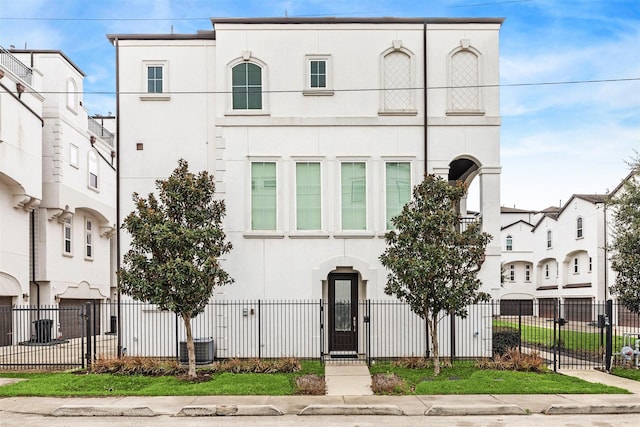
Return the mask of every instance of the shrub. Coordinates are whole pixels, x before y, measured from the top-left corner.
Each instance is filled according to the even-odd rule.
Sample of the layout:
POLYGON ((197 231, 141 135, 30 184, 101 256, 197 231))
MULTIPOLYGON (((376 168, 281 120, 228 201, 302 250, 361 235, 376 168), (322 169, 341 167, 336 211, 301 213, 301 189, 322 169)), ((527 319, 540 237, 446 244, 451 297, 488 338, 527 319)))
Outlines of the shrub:
POLYGON ((392 394, 396 393, 403 392, 406 387, 404 380, 398 376, 394 373, 379 373, 372 376, 371 386, 372 390, 375 394, 392 394))
POLYGON ((430 359, 418 357, 408 357, 406 358, 402 358, 398 360, 392 362, 392 366, 400 367, 404 368, 413 369, 424 369, 431 368, 432 364, 430 359))
POLYGON ((501 355, 507 352, 510 348, 517 347, 520 342, 520 333, 518 329, 510 327, 494 327, 492 339, 493 339, 492 353, 495 355, 501 355))
POLYGON ((326 392, 326 386, 325 379, 315 374, 307 374, 296 378, 296 394, 305 395, 324 395, 326 392))
POLYGON ((301 371, 302 367, 299 361, 295 358, 286 358, 270 360, 256 359, 242 359, 232 358, 214 364, 210 367, 200 370, 215 373, 223 372, 240 373, 292 373, 301 371))
POLYGON ((510 370, 511 371, 536 372, 542 372, 546 371, 546 364, 544 359, 538 355, 535 351, 529 354, 520 352, 517 348, 513 347, 501 354, 495 354, 493 360, 485 358, 476 363, 476 367, 483 369, 510 370))
POLYGON ((182 366, 175 360, 161 360, 153 358, 136 356, 126 356, 121 358, 111 357, 112 358, 100 357, 91 364, 90 372, 95 373, 106 373, 120 375, 135 375, 156 376, 181 375, 186 372, 186 368, 182 366))

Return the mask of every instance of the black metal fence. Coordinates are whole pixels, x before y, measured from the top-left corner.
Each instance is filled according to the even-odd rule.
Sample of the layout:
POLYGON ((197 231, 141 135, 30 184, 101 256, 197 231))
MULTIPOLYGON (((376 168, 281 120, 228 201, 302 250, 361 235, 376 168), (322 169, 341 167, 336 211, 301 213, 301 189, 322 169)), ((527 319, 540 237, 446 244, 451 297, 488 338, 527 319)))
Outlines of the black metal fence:
MULTIPOLYGON (((298 301, 244 300, 211 302, 191 323, 196 341, 196 360, 200 363, 209 363, 216 359, 239 358, 269 358, 292 357, 325 361, 336 359, 372 362, 409 357, 429 357, 431 340, 425 320, 414 314, 406 304, 393 300, 365 300, 357 302, 352 322, 330 322, 329 315, 337 312, 324 300, 298 301), (347 340, 336 347, 332 337, 338 335, 347 340)), ((517 338, 516 345, 524 352, 538 352, 554 369, 603 367, 608 369, 613 364, 628 363, 637 365, 640 352, 640 319, 613 302, 595 303, 588 301, 513 301, 503 300, 468 307, 468 315, 465 319, 443 313, 439 318, 437 338, 441 357, 456 359, 475 359, 493 356, 496 331, 512 330, 517 338)), ((182 320, 173 313, 160 310, 153 304, 122 301, 119 308, 116 303, 89 303, 78 306, 40 307, 0 307, 0 369, 65 369, 85 366, 97 357, 115 357, 119 354, 186 361, 186 336, 182 320)))

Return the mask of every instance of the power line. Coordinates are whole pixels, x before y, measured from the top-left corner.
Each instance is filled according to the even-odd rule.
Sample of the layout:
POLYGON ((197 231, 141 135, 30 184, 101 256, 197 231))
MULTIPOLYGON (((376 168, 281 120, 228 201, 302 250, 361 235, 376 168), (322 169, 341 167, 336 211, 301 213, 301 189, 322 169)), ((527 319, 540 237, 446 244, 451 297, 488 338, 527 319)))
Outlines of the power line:
MULTIPOLYGON (((427 90, 459 89, 492 88, 527 87, 565 85, 588 84, 614 83, 640 81, 640 77, 632 77, 628 78, 606 79, 579 80, 520 83, 510 83, 479 85, 459 86, 438 86, 428 87, 427 90)), ((423 91, 424 87, 408 87, 404 88, 363 88, 341 89, 333 89, 333 92, 345 93, 354 92, 406 91, 408 90, 419 91, 423 91)), ((170 91, 159 93, 157 95, 205 94, 230 94, 233 92, 226 89, 222 91, 170 91)), ((302 93, 304 89, 290 89, 288 90, 263 90, 262 93, 267 94, 290 93, 302 93)), ((85 92, 74 92, 79 94, 91 94, 116 95, 116 91, 83 91, 85 92)), ((119 95, 150 95, 150 92, 136 91, 121 91, 119 95)), ((61 91, 48 91, 44 92, 37 92, 43 94, 65 94, 73 92, 61 91)))

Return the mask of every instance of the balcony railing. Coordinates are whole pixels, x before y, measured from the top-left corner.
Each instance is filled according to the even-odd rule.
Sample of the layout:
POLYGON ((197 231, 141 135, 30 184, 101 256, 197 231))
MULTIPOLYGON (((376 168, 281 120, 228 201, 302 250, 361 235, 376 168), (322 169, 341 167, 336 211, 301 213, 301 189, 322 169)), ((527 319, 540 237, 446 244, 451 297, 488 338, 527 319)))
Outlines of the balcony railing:
POLYGON ((481 224, 481 217, 477 216, 472 216, 474 217, 459 217, 458 231, 460 232, 464 232, 471 224, 481 224))
POLYGON ((0 47, 0 63, 8 70, 17 76, 25 82, 30 85, 32 84, 32 70, 15 57, 15 56, 1 46, 0 47))
POLYGON ((88 117, 88 128, 90 132, 91 132, 108 144, 109 146, 113 148, 114 140, 114 134, 110 132, 106 129, 97 121, 91 117, 88 117))

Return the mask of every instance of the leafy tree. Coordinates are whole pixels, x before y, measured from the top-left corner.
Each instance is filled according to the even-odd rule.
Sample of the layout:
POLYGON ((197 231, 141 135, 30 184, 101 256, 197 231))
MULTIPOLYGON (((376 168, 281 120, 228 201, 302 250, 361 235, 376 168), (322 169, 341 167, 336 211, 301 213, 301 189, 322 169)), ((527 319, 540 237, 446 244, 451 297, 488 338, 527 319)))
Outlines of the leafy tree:
POLYGON ((613 210, 613 221, 614 235, 613 242, 610 246, 612 253, 612 269, 617 273, 615 283, 611 288, 612 294, 617 296, 618 300, 633 313, 640 314, 640 184, 639 180, 640 174, 640 157, 636 157, 630 164, 632 171, 615 196, 610 199, 609 203, 613 210))
POLYGON ((409 304, 413 312, 426 320, 431 337, 431 352, 434 363, 434 375, 440 374, 440 365, 438 339, 438 323, 442 315, 452 314, 464 318, 468 315, 468 305, 489 299, 489 295, 478 291, 481 284, 476 275, 485 255, 485 248, 491 238, 489 234, 480 232, 479 224, 470 224, 463 232, 459 231, 460 222, 456 209, 467 188, 461 181, 452 186, 442 178, 434 175, 426 175, 423 181, 414 188, 412 200, 404 206, 402 212, 391 221, 397 230, 386 233, 387 248, 380 258, 381 262, 389 271, 385 293, 396 297, 409 304))
POLYGON ((132 236, 131 248, 124 256, 123 265, 119 273, 121 292, 137 299, 158 305, 160 309, 173 311, 183 319, 186 331, 189 366, 188 375, 195 378, 195 355, 191 324, 191 320, 203 311, 213 292, 214 287, 233 283, 233 279, 221 267, 218 258, 232 250, 232 244, 227 242, 221 223, 225 213, 224 200, 214 200, 215 184, 213 177, 204 171, 196 175, 188 171, 188 163, 181 159, 169 179, 155 181, 159 199, 151 193, 146 200, 134 192, 133 199, 137 208, 125 218, 123 226, 132 236))

